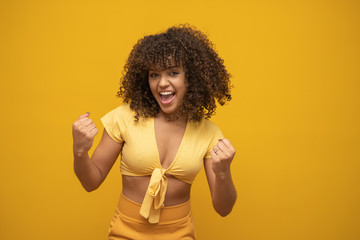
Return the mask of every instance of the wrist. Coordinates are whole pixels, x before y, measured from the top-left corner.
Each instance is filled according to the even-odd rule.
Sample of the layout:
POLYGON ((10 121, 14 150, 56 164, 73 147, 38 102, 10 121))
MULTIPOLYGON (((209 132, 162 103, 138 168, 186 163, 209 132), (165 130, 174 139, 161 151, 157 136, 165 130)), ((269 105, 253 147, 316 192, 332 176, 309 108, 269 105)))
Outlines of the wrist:
POLYGON ((216 179, 221 180, 222 180, 222 181, 230 178, 231 180, 231 171, 229 170, 225 171, 224 171, 216 173, 215 174, 216 179))
POLYGON ((88 151, 84 150, 75 149, 75 147, 73 151, 75 157, 78 158, 83 158, 87 156, 88 156, 88 151))

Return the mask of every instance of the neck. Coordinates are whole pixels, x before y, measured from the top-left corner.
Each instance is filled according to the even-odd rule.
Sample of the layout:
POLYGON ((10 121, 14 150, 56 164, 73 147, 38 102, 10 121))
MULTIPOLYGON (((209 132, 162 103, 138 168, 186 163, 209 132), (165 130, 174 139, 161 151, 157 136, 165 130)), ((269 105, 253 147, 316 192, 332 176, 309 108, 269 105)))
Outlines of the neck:
POLYGON ((180 124, 186 124, 188 119, 188 117, 183 115, 184 116, 178 116, 175 114, 167 114, 161 111, 157 114, 156 118, 165 122, 180 124))

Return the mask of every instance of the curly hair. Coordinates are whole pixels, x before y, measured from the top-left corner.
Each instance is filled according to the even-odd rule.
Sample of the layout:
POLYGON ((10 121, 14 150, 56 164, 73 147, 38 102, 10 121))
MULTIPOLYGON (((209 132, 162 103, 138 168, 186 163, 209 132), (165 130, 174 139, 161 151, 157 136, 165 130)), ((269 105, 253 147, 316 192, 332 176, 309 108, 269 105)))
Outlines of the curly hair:
POLYGON ((151 68, 158 66, 162 70, 166 69, 173 65, 183 67, 187 84, 186 94, 181 107, 176 116, 187 116, 189 120, 199 121, 204 117, 208 119, 216 112, 216 99, 220 105, 224 105, 226 101, 230 101, 231 97, 230 88, 231 88, 230 79, 231 75, 227 71, 224 65, 224 61, 220 58, 215 50, 213 45, 206 35, 192 26, 186 24, 169 28, 165 32, 154 35, 145 36, 136 43, 133 48, 124 67, 123 75, 121 79, 120 89, 117 93, 117 97, 122 97, 125 104, 130 102, 130 108, 135 111, 135 121, 138 121, 140 117, 146 118, 155 116, 160 112, 160 107, 151 92, 148 81, 148 73, 151 68))

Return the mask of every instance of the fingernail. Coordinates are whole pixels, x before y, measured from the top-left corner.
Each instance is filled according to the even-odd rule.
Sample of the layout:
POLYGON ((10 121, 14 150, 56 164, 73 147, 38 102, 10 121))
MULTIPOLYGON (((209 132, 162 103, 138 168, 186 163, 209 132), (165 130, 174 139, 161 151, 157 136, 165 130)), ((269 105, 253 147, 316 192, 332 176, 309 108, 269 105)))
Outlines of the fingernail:
POLYGON ((218 141, 222 141, 222 139, 218 139, 218 141))

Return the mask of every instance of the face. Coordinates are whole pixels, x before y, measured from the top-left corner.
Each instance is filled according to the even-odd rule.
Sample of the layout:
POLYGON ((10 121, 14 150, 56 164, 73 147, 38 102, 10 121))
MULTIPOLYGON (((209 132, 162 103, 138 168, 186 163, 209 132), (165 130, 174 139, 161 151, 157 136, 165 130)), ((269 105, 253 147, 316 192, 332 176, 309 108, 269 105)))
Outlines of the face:
POLYGON ((160 107, 160 114, 170 115, 175 113, 181 108, 183 101, 185 97, 187 86, 185 78, 185 72, 181 66, 177 66, 175 67, 171 67, 164 70, 149 70, 149 77, 148 75, 150 89, 154 97, 158 103, 160 107))

